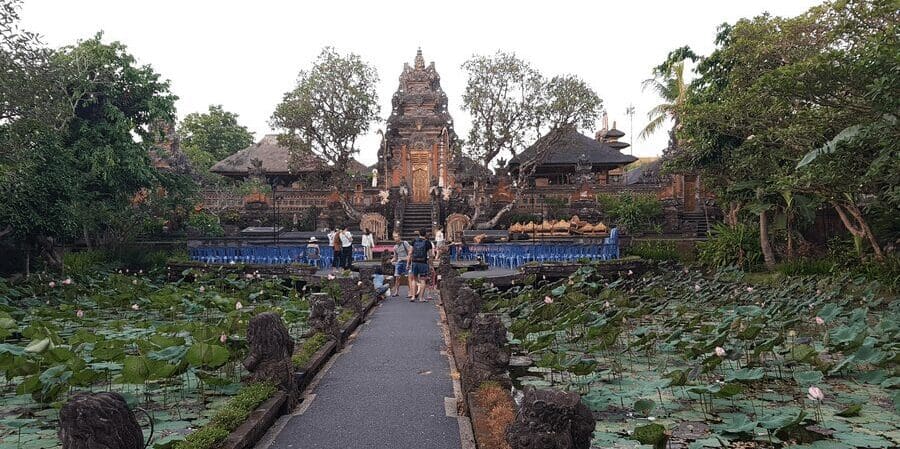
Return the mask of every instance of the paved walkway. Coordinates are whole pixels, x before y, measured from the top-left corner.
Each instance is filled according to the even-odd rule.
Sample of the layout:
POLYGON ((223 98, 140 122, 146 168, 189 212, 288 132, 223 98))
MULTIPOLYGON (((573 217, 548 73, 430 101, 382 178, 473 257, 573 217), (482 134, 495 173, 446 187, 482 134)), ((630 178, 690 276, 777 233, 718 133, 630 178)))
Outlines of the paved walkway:
POLYGON ((457 449, 461 447, 459 424, 456 417, 448 417, 445 408, 445 397, 454 397, 448 359, 441 352, 445 346, 439 323, 439 313, 433 301, 426 303, 410 303, 405 298, 406 290, 403 286, 400 298, 389 299, 376 308, 367 323, 360 327, 355 341, 338 356, 311 393, 315 397, 307 399, 289 419, 270 445, 265 438, 257 448, 286 449, 327 449, 404 448, 457 449))

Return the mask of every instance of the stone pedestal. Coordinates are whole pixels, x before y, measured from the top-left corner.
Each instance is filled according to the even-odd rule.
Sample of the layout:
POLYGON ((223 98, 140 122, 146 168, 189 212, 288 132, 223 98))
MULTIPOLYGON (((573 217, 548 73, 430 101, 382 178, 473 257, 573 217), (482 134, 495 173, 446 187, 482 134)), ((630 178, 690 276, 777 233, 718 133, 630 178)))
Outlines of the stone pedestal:
POLYGON ((280 316, 272 312, 266 312, 253 317, 248 324, 247 337, 249 348, 249 353, 243 364, 250 373, 246 380, 253 382, 271 382, 288 395, 286 406, 290 411, 298 402, 298 392, 295 381, 294 370, 291 358, 294 351, 294 343, 280 316))
POLYGON ((590 410, 581 401, 581 397, 576 393, 550 389, 537 390, 530 388, 525 390, 523 401, 514 421, 507 430, 506 440, 512 449, 589 449, 592 435, 595 425, 595 420, 590 410))
POLYGON ((144 449, 143 434, 134 416, 122 395, 110 392, 99 393, 80 393, 72 396, 59 412, 59 426, 58 435, 63 449, 144 449))

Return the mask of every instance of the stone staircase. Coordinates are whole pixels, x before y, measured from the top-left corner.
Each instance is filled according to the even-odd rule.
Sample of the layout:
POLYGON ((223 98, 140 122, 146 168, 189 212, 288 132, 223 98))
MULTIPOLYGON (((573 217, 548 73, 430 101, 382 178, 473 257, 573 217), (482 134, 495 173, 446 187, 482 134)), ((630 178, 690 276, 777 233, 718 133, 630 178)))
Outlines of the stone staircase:
POLYGON ((703 212, 684 212, 680 215, 682 227, 686 234, 689 233, 695 237, 706 237, 708 232, 710 223, 706 216, 703 212))
POLYGON ((408 203, 405 209, 401 226, 401 238, 405 240, 410 241, 414 239, 416 230, 421 230, 425 228, 431 229, 432 224, 431 215, 431 205, 427 203, 408 203))

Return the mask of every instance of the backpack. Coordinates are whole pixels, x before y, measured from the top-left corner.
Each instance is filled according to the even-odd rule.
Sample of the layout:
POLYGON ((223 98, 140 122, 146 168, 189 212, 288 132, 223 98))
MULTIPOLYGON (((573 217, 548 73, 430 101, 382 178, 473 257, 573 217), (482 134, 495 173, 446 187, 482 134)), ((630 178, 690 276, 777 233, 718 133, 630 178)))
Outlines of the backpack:
POLYGON ((414 262, 427 262, 428 256, 428 250, 430 249, 431 245, 429 241, 425 239, 416 239, 413 243, 413 247, 412 258, 414 262))

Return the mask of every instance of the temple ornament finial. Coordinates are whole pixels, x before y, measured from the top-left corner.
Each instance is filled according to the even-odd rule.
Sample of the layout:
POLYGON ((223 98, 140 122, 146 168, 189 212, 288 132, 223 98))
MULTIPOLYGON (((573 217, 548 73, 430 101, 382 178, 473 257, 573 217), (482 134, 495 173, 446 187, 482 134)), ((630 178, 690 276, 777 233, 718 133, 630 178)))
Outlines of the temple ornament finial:
POLYGON ((414 64, 415 69, 421 70, 425 68, 425 62, 422 53, 421 47, 418 47, 415 59, 414 64))

